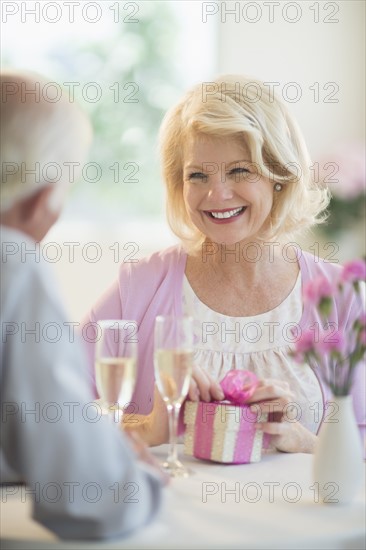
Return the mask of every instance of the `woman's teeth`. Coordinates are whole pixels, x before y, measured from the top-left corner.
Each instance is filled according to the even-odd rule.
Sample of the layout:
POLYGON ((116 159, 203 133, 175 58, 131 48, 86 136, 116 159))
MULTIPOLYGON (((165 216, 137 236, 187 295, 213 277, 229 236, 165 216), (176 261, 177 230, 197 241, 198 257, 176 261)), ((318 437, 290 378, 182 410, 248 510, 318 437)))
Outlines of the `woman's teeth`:
POLYGON ((209 212, 211 216, 217 219, 231 218, 232 217, 237 215, 242 212, 245 208, 246 207, 240 207, 235 209, 223 212, 209 212))

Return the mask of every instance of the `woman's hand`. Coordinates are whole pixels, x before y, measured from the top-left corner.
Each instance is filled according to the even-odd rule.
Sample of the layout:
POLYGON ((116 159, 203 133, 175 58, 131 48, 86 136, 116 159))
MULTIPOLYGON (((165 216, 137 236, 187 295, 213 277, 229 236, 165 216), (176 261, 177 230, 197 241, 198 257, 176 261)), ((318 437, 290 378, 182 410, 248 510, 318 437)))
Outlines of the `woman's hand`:
POLYGON ((312 433, 299 422, 295 421, 290 422, 286 419, 281 420, 283 421, 260 423, 256 424, 256 428, 262 430, 263 432, 272 435, 271 439, 276 449, 279 451, 291 453, 312 453, 314 452, 317 436, 312 433))
POLYGON ((295 420, 292 412, 294 400, 294 395, 291 391, 288 383, 283 381, 268 379, 259 382, 255 392, 251 398, 249 403, 253 403, 251 410, 257 413, 269 413, 271 421, 256 423, 256 428, 272 436, 271 440, 276 449, 283 452, 292 452, 313 453, 317 436, 312 433, 299 422, 295 420))
POLYGON ((168 442, 169 436, 168 417, 167 408, 158 390, 155 385, 154 394, 154 404, 152 412, 148 415, 131 415, 125 414, 123 418, 123 428, 125 432, 135 431, 141 439, 149 446, 156 446, 168 442))
MULTIPOLYGON (((154 446, 169 442, 169 429, 167 408, 157 388, 155 386, 154 395, 154 404, 152 412, 148 415, 131 415, 125 414, 123 418, 123 427, 124 431, 128 432, 132 431, 137 433, 140 438, 149 446, 154 446)), ((194 401, 202 400, 208 402, 212 400, 220 400, 224 399, 224 394, 220 386, 210 375, 206 373, 199 367, 194 366, 189 391, 188 398, 194 401)))
MULTIPOLYGON (((128 432, 132 431, 136 432, 145 443, 150 446, 154 446, 169 442, 169 429, 167 408, 158 390, 155 385, 154 396, 154 404, 152 412, 148 415, 131 415, 125 414, 123 418, 123 429, 128 432)), ((220 400, 224 399, 224 394, 219 384, 208 374, 199 367, 194 366, 189 391, 188 398, 194 401, 202 400, 208 402, 212 400, 220 400)))
POLYGON ((222 389, 219 383, 213 379, 213 377, 197 366, 193 366, 192 378, 190 384, 188 396, 190 400, 195 401, 201 400, 207 402, 214 400, 219 400, 219 401, 224 399, 224 394, 222 389))

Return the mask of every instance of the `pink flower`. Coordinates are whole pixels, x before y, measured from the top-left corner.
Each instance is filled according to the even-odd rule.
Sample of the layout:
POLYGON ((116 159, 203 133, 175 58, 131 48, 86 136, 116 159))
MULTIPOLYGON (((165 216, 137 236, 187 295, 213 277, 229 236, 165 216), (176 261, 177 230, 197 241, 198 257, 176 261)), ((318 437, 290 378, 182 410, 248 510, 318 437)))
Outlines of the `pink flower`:
POLYGON ((317 351, 322 354, 327 354, 331 352, 337 352, 341 354, 345 351, 345 341, 344 336, 342 332, 338 330, 328 330, 321 334, 319 342, 317 342, 316 347, 317 351))
POLYGON ((332 151, 322 158, 319 164, 320 174, 320 180, 328 183, 333 195, 345 201, 351 200, 365 193, 366 184, 365 183, 365 144, 360 141, 355 143, 342 143, 332 151))
POLYGON ((322 316, 322 326, 320 326, 320 333, 316 330, 310 330, 304 331, 295 346, 295 350, 290 353, 296 362, 302 363, 307 362, 315 368, 319 368, 320 374, 328 364, 337 368, 334 372, 334 379, 329 379, 327 372, 323 372, 325 380, 332 392, 336 395, 348 395, 352 384, 352 373, 365 354, 366 342, 366 315, 364 311, 355 319, 349 331, 335 330, 336 324, 328 321, 335 300, 338 296, 347 299, 343 294, 347 283, 347 296, 349 291, 360 294, 360 281, 366 278, 366 259, 358 259, 345 264, 338 280, 333 284, 326 279, 320 276, 309 282, 304 286, 303 297, 305 302, 322 316))
POLYGON ((366 280, 366 262, 362 259, 357 259, 352 261, 351 261, 344 264, 342 273, 341 274, 341 282, 353 282, 357 280, 366 280))
POLYGON ((302 354, 306 353, 312 349, 314 348, 314 331, 310 330, 303 331, 299 339, 297 340, 296 345, 296 352, 300 354, 302 354))
POLYGON ((311 304, 316 305, 320 303, 322 299, 331 297, 334 291, 334 287, 326 278, 322 276, 317 276, 314 280, 310 281, 304 286, 303 293, 304 300, 311 304))

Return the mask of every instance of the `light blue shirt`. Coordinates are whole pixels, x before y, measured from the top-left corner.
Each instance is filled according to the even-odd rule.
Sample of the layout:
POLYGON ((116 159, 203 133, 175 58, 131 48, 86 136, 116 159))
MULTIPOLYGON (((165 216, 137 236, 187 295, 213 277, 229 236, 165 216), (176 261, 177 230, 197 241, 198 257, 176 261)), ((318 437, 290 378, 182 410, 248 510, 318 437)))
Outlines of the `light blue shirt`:
POLYGON ((32 498, 34 518, 63 538, 80 539, 97 539, 123 535, 149 521, 159 509, 161 494, 160 482, 148 467, 139 463, 120 431, 103 417, 100 410, 93 402, 93 396, 88 383, 88 371, 82 348, 60 301, 58 287, 49 265, 43 260, 39 245, 20 232, 1 226, 2 264, 1 297, 2 324, 0 379, 1 385, 1 402, 0 461, 2 482, 24 480, 27 485, 27 498, 32 498))

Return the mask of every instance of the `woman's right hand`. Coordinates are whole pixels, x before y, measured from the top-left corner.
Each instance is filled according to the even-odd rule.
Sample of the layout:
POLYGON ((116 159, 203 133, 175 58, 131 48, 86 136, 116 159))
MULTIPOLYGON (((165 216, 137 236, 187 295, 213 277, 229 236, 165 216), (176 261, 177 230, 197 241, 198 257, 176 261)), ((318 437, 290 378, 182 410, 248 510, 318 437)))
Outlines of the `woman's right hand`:
MULTIPOLYGON (((166 406, 156 386, 154 394, 154 404, 152 412, 147 416, 133 414, 131 418, 127 413, 123 419, 123 427, 125 431, 135 431, 148 446, 155 446, 168 442, 169 436, 168 415, 166 406)), ((188 398, 194 401, 201 400, 207 402, 214 400, 224 400, 224 394, 219 383, 214 380, 210 375, 197 366, 194 366, 188 394, 188 398)))
POLYGON ((222 389, 219 383, 210 375, 201 368, 197 366, 193 366, 192 378, 190 384, 188 396, 190 400, 195 401, 201 400, 207 402, 214 400, 220 401, 224 399, 224 394, 222 389))

